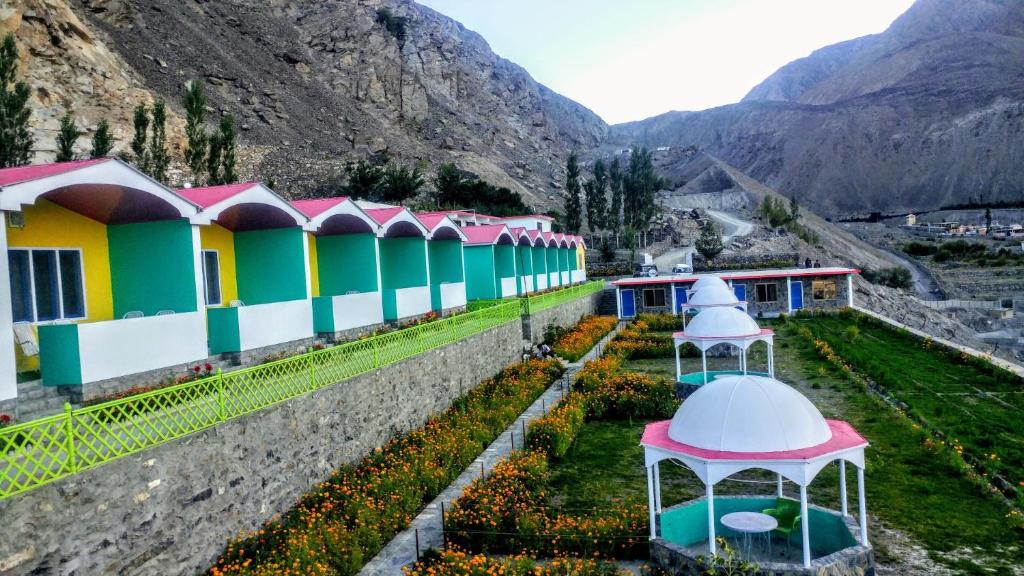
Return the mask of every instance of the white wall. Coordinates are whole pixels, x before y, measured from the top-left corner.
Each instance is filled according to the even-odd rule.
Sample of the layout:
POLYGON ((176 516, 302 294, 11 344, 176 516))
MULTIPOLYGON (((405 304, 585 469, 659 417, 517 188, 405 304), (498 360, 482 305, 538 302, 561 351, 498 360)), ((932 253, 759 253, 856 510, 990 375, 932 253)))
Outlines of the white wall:
POLYGON ((334 331, 341 331, 383 323, 383 313, 381 293, 378 291, 354 294, 332 296, 332 310, 334 321, 334 331))
POLYGON ((205 311, 77 324, 82 383, 89 383, 201 360, 207 358, 205 311))
POLYGON ((501 278, 501 296, 506 297, 517 296, 517 286, 516 277, 512 277, 507 277, 501 278))
POLYGON ((309 299, 289 301, 238 307, 240 349, 244 351, 313 337, 313 326, 312 305, 309 299))
POLYGON ((538 291, 544 290, 548 288, 548 274, 544 273, 536 276, 537 286, 538 291))
POLYGON ((431 311, 430 287, 426 286, 420 286, 418 287, 403 288, 396 290, 396 314, 399 319, 408 317, 421 315, 431 311))
POLYGON ((466 291, 464 281, 457 283, 442 283, 440 287, 441 305, 444 310, 465 306, 467 303, 466 291))

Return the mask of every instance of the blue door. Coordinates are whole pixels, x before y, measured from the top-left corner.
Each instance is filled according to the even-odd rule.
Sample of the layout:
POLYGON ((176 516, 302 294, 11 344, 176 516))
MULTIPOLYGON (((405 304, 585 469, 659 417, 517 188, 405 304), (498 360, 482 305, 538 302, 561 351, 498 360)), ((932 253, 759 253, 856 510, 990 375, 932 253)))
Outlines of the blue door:
POLYGON ((742 302, 746 300, 745 292, 746 286, 742 284, 738 284, 733 286, 733 290, 735 295, 738 300, 742 302))
POLYGON ((635 302, 634 289, 620 289, 621 309, 621 318, 631 318, 635 316, 635 302))
POLYGON ((675 285, 674 288, 677 309, 675 312, 678 314, 683 310, 684 306, 687 302, 687 285, 675 285))
POLYGON ((796 281, 798 282, 791 282, 790 287, 790 307, 792 311, 795 311, 803 308, 803 297, 802 282, 796 281))

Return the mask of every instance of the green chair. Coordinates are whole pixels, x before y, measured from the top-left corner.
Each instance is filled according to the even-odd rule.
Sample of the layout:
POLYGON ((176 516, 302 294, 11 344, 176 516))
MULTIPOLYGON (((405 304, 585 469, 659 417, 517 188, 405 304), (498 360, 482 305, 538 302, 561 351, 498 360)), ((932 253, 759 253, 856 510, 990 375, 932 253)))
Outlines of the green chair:
POLYGON ((777 520, 778 526, 772 533, 785 539, 787 546, 787 554, 790 550, 791 540, 792 535, 800 529, 801 525, 800 503, 794 500, 785 498, 778 498, 775 503, 775 507, 762 510, 763 513, 773 517, 777 520))

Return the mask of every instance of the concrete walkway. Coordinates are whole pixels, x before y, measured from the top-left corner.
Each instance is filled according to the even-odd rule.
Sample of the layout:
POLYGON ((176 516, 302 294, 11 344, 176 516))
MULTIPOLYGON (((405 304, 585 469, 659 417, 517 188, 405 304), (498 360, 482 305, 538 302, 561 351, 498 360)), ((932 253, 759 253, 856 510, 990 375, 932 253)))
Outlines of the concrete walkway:
POLYGON ((459 475, 454 482, 447 487, 415 517, 409 528, 399 533, 368 563, 358 572, 362 576, 394 576, 402 574, 402 567, 414 563, 417 556, 417 532, 419 551, 443 547, 441 508, 443 502, 446 509, 457 499, 471 482, 481 476, 482 470, 489 472, 500 459, 508 455, 514 449, 522 449, 524 440, 523 435, 524 425, 537 418, 558 404, 569 390, 569 386, 585 362, 600 356, 605 346, 618 331, 618 326, 579 361, 567 364, 567 370, 563 377, 556 381, 459 475))

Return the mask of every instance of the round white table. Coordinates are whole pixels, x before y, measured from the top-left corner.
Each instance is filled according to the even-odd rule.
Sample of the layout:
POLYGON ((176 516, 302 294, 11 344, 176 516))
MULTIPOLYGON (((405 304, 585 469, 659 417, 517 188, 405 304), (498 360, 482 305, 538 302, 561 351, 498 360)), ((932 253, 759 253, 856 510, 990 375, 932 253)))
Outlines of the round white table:
POLYGON ((771 532, 778 527, 778 522, 774 517, 760 512, 735 512, 721 516, 720 522, 723 526, 741 534, 743 538, 743 557, 751 561, 752 536, 766 536, 768 558, 771 558, 771 532))

